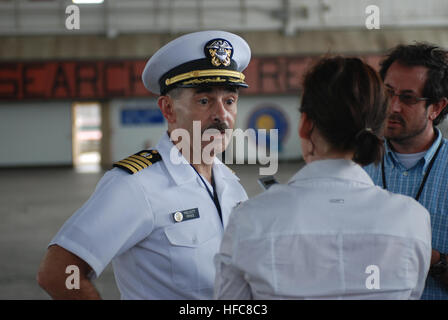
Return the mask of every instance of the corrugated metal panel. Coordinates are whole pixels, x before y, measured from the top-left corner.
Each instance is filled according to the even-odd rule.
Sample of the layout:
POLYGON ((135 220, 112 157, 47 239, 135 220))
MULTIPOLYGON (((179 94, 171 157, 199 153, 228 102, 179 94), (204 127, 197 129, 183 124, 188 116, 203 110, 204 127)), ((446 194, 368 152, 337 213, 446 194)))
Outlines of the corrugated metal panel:
POLYGON ((283 30, 287 35, 302 30, 313 30, 346 28, 357 29, 366 28, 365 23, 369 15, 365 10, 370 4, 379 7, 380 28, 388 28, 448 26, 448 1, 444 0, 283 0, 128 0, 105 0, 103 4, 89 5, 78 5, 80 12, 80 30, 66 30, 65 23, 67 16, 64 9, 73 2, 66 0, 57 1, 51 0, 22 0, 10 1, 0 0, 0 34, 6 35, 23 34, 79 34, 98 33, 112 36, 122 33, 150 32, 155 33, 173 33, 216 28, 236 31, 271 30, 283 30))

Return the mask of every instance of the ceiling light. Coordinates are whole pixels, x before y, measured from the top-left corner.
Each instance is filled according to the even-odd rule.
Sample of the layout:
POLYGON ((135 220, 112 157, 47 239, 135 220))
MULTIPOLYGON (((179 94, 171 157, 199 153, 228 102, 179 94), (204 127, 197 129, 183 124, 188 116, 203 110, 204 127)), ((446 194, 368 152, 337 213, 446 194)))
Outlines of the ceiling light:
POLYGON ((104 2, 104 0, 72 0, 73 3, 78 4, 100 4, 104 2))

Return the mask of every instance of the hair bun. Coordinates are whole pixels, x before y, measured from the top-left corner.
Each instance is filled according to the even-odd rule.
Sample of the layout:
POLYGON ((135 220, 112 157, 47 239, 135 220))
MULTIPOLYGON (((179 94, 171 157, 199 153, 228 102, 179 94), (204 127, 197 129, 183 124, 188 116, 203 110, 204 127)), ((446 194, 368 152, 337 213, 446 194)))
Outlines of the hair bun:
POLYGON ((381 159, 383 152, 383 143, 382 139, 375 134, 371 128, 364 128, 357 133, 355 137, 355 151, 354 155, 353 160, 362 166, 367 165, 374 161, 376 159, 381 159))
POLYGON ((372 129, 369 127, 362 129, 356 134, 355 139, 355 140, 359 140, 359 138, 365 134, 371 133, 369 134, 374 134, 372 129))

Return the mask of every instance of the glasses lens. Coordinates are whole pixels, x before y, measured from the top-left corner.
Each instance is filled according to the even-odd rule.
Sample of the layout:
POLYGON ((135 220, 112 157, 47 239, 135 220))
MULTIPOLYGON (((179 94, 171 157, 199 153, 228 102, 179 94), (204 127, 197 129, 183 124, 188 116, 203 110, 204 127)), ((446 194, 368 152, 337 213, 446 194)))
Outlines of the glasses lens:
POLYGON ((387 88, 386 91, 386 93, 391 100, 394 96, 398 96, 398 97, 400 101, 401 102, 407 105, 413 105, 417 103, 422 100, 427 100, 427 98, 419 98, 416 96, 408 93, 402 94, 395 94, 394 90, 390 89, 392 88, 387 88))
POLYGON ((385 91, 388 97, 391 98, 394 96, 394 92, 393 90, 388 88, 389 89, 385 89, 387 90, 385 91))
POLYGON ((413 95, 407 94, 401 94, 400 96, 399 94, 400 101, 404 103, 405 104, 409 105, 416 104, 418 101, 417 97, 413 95))

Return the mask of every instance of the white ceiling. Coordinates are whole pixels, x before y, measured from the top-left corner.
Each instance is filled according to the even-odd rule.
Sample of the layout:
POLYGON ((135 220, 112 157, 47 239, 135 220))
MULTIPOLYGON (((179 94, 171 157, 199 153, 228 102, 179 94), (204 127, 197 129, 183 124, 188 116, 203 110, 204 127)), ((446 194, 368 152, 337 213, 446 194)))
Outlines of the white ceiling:
POLYGON ((380 29, 390 28, 423 27, 448 27, 448 0, 276 0, 104 0, 104 4, 94 5, 77 5, 80 10, 80 30, 66 30, 65 21, 68 15, 64 11, 73 2, 68 0, 0 0, 0 35, 61 34, 71 35, 82 34, 105 34, 112 38, 118 34, 147 32, 154 33, 175 33, 206 29, 223 29, 235 32, 281 30, 288 36, 302 30, 339 29, 344 28, 357 29, 366 28, 365 23, 368 16, 365 9, 370 5, 376 5, 380 10, 380 29))

